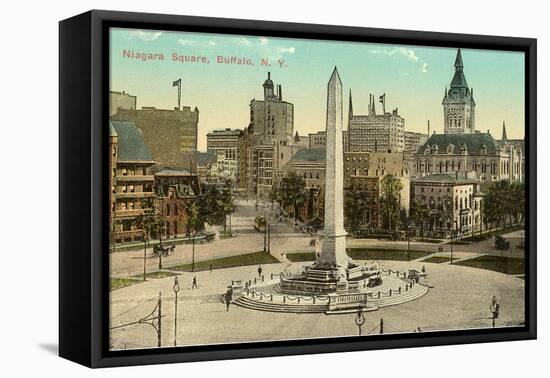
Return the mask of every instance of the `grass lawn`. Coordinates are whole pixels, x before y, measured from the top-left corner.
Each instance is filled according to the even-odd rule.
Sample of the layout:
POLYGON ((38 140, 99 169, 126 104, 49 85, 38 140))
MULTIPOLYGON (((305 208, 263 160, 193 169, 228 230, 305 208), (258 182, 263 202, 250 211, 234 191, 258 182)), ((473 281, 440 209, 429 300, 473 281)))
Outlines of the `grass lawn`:
MULTIPOLYGON (((428 251, 423 251, 411 250, 409 255, 406 250, 380 249, 350 248, 352 249, 348 249, 347 253, 352 259, 359 260, 389 260, 404 261, 416 259, 432 253, 428 251)), ((288 253, 286 256, 291 262, 311 261, 315 260, 315 252, 299 252, 297 253, 288 253)))
POLYGON ((115 290, 135 284, 142 282, 141 280, 132 279, 126 278, 111 278, 110 281, 110 289, 111 291, 115 290))
POLYGON ((461 262, 457 262, 456 265, 460 265, 465 266, 495 271, 507 274, 525 274, 525 266, 523 258, 517 258, 498 256, 488 256, 482 256, 472 259, 461 262))
MULTIPOLYGON (((146 278, 159 279, 165 278, 168 277, 175 276, 176 274, 171 272, 161 271, 153 271, 155 272, 146 273, 146 278)), ((142 279, 143 279, 143 274, 136 276, 142 279)))
POLYGON ((450 262, 450 257, 444 256, 434 256, 432 257, 431 257, 422 261, 422 262, 435 263, 441 263, 450 262))
MULTIPOLYGON (((260 251, 260 252, 249 253, 247 254, 227 257, 204 261, 195 262, 195 271, 203 271, 211 269, 221 269, 241 266, 256 265, 278 263, 279 261, 269 254, 260 251)), ((192 264, 177 265, 179 266, 170 267, 170 269, 184 271, 188 272, 192 270, 192 264)))
POLYGON ((348 254, 352 259, 361 260, 385 260, 404 261, 413 260, 427 255, 434 252, 426 251, 411 250, 409 253, 405 250, 383 249, 376 249, 356 248, 348 249, 348 254))
POLYGON ((315 260, 315 252, 297 252, 295 253, 290 253, 286 254, 287 259, 292 262, 298 262, 311 261, 315 260))

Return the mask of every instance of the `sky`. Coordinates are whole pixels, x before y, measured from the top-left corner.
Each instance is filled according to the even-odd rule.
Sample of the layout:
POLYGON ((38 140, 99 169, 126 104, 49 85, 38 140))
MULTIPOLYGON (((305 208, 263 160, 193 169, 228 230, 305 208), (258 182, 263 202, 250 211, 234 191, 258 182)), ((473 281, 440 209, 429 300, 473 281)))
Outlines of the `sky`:
MULTIPOLYGON (((182 78, 182 105, 199 108, 199 150, 206 150, 206 134, 214 129, 235 128, 243 129, 249 122, 249 104, 252 99, 263 99, 262 85, 270 70, 273 83, 282 85, 283 99, 294 104, 294 128, 301 136, 325 129, 326 105, 326 86, 335 65, 339 72, 344 88, 344 115, 348 114, 349 91, 352 91, 354 114, 366 114, 370 93, 377 97, 385 93, 387 111, 397 108, 404 119, 406 130, 426 133, 429 119, 431 132, 443 133, 443 108, 441 104, 445 89, 451 83, 457 49, 452 48, 262 37, 125 29, 111 29, 110 42, 111 71, 110 89, 124 92, 137 96, 137 107, 152 106, 165 109, 172 109, 177 106, 177 88, 171 85, 176 80, 182 78), (164 60, 144 60, 125 57, 123 52, 162 54, 164 60), (251 65, 226 64, 217 63, 218 56, 250 59, 251 65), (172 60, 173 55, 199 57, 203 62, 181 62, 172 60), (261 65, 262 59, 266 59, 271 66, 261 65)), ((476 100, 476 129, 500 138, 505 120, 508 139, 524 138, 524 54, 520 52, 462 49, 465 76, 476 100)), ((382 104, 377 102, 377 113, 382 111, 382 104)))

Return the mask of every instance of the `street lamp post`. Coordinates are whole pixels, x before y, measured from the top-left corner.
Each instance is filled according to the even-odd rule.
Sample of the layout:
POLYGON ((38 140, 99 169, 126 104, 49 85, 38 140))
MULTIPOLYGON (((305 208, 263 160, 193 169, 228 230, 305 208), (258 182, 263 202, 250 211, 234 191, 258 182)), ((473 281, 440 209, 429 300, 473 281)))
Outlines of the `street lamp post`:
POLYGON ((495 325, 495 322, 499 315, 500 305, 495 295, 494 294, 491 300, 490 308, 489 309, 492 314, 492 326, 494 329, 495 325))
POLYGON ((413 223, 409 223, 407 227, 407 259, 410 260, 410 236, 411 228, 413 225, 413 223))
POLYGON ((450 256, 450 263, 452 266, 453 262, 453 247, 454 237, 456 230, 457 221, 455 219, 453 223, 453 227, 451 230, 451 236, 450 251, 451 255, 450 256))
POLYGON ((143 237, 144 241, 144 245, 143 264, 143 279, 145 282, 146 278, 146 260, 147 242, 147 236, 144 230, 144 235, 143 237))
POLYGON ((266 226, 267 228, 267 253, 269 254, 271 253, 270 249, 271 239, 271 226, 269 222, 268 222, 266 226))
POLYGON ((192 233, 192 272, 195 272, 195 234, 196 234, 194 230, 192 233))
POLYGON ((264 251, 266 254, 268 250, 267 243, 267 223, 268 225, 267 218, 267 204, 264 203, 264 251))
POLYGON ((178 293, 180 289, 177 275, 174 279, 174 283, 173 288, 175 295, 175 306, 174 325, 174 346, 178 345, 177 344, 177 311, 178 297, 178 293))
POLYGON ((159 262, 158 269, 161 270, 162 268, 162 255, 163 251, 162 242, 162 234, 164 227, 164 192, 162 186, 160 187, 161 199, 161 216, 159 222, 159 240, 158 249, 157 247, 159 262))
POLYGON ((358 311, 355 318, 355 323, 358 327, 358 335, 361 336, 362 334, 362 327, 364 324, 366 320, 364 315, 363 314, 363 309, 361 306, 358 310, 358 311))

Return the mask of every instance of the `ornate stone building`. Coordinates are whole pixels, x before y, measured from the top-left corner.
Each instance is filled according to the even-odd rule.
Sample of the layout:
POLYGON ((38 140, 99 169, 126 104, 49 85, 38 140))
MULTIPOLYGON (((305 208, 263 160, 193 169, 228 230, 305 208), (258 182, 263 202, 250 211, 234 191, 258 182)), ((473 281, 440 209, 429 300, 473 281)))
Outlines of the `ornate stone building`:
POLYGON ((188 235, 188 224, 187 220, 188 206, 196 197, 201 191, 200 185, 197 174, 192 174, 188 171, 182 170, 165 169, 155 173, 154 177, 156 192, 156 198, 157 214, 164 220, 163 231, 163 237, 168 238, 174 238, 188 235))
POLYGON ((438 173, 412 180, 411 185, 411 202, 417 206, 426 207, 429 215, 423 224, 416 224, 416 228, 434 237, 449 238, 451 234, 458 235, 469 234, 480 229, 481 223, 481 211, 483 196, 480 191, 480 186, 478 182, 460 175, 456 172, 451 174, 438 173))
POLYGON ((294 136, 294 104, 283 101, 282 90, 282 86, 278 84, 278 90, 274 91, 274 85, 269 72, 268 77, 263 84, 264 94, 264 100, 259 100, 253 99, 250 103, 250 125, 252 134, 260 136, 261 144, 272 145, 274 140, 280 143, 291 144, 294 136))
POLYGON ((459 48, 455 61, 455 72, 449 90, 445 89, 445 95, 442 103, 444 112, 444 134, 432 134, 424 144, 415 152, 413 167, 413 176, 422 177, 432 174, 443 174, 447 173, 456 174, 482 182, 487 182, 503 180, 518 181, 523 181, 523 151, 520 145, 507 140, 504 124, 502 140, 496 140, 489 132, 482 133, 475 130, 475 102, 473 98, 473 90, 469 88, 463 71, 464 66, 459 48))
POLYGON ((488 133, 476 133, 470 134, 433 134, 424 145, 417 152, 415 156, 414 173, 415 177, 423 177, 431 174, 456 173, 481 182, 486 182, 503 180, 522 181, 522 151, 515 144, 504 141, 497 141, 488 133))
POLYGON ((268 199, 274 182, 281 179, 285 173, 284 168, 291 159, 297 148, 294 147, 294 107, 292 103, 283 101, 281 85, 278 85, 278 90, 274 91, 274 85, 269 72, 268 77, 263 84, 264 100, 253 99, 250 104, 250 124, 241 134, 239 139, 237 171, 238 175, 237 181, 240 188, 261 198, 268 199))
POLYGON ((119 121, 110 121, 109 125, 110 135, 110 151, 111 173, 110 177, 111 195, 111 240, 117 242, 139 240, 143 239, 143 233, 137 222, 139 216, 143 214, 142 201, 155 196, 153 189, 154 177, 151 173, 151 168, 155 163, 144 140, 141 132, 133 122, 119 121))
POLYGON ((458 50, 454 65, 455 72, 448 91, 446 87, 442 104, 444 109, 444 133, 448 134, 475 133, 475 108, 476 106, 473 95, 473 88, 469 89, 463 70, 464 67, 460 49, 458 50))

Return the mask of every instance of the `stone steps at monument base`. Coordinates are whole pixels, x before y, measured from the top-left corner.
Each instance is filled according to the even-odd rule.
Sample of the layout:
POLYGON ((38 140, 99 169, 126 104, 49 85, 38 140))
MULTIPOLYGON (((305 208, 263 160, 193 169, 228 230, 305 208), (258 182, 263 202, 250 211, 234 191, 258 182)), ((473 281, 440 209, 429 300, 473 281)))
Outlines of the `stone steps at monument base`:
POLYGON ((369 300, 369 304, 375 305, 380 308, 389 306, 396 305, 412 301, 421 297, 427 293, 429 289, 427 286, 419 285, 415 285, 415 287, 411 289, 407 292, 405 294, 397 295, 390 297, 383 297, 380 299, 373 299, 369 300))
POLYGON ((265 301, 253 300, 244 296, 238 298, 234 303, 239 306, 255 310, 273 312, 298 313, 321 313, 326 312, 328 308, 326 304, 310 304, 306 305, 290 304, 286 304, 276 303, 265 301))
MULTIPOLYGON (((269 301, 267 298, 265 300, 253 299, 247 296, 243 296, 234 301, 235 304, 245 308, 261 311, 291 313, 323 313, 328 311, 328 304, 297 304, 274 302, 269 301)), ((393 306, 412 301, 421 297, 427 293, 429 289, 427 286, 421 285, 415 285, 413 288, 404 293, 395 295, 390 297, 383 297, 379 299, 369 299, 369 305, 377 308, 393 306)))

